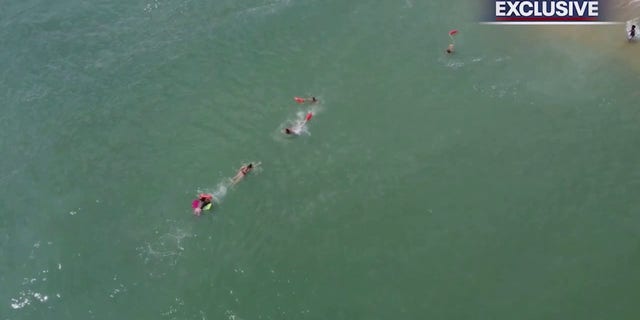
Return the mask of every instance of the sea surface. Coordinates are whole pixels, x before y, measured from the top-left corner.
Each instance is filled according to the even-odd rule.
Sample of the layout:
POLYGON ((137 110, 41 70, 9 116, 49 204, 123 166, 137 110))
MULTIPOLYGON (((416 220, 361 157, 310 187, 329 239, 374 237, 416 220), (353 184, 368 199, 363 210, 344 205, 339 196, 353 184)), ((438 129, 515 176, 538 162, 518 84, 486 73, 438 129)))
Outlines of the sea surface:
POLYGON ((215 0, 147 0, 79 1, 9 0, 0 3, 0 320, 39 319, 266 319, 489 319, 493 320, 588 319, 640 319, 640 195, 640 45, 625 42, 623 25, 576 30, 480 25, 476 2, 457 0, 215 0), (215 209, 195 218, 189 206, 199 191, 215 194, 215 209), (286 137, 280 132, 309 113, 314 116, 298 137, 286 137), (258 167, 236 186, 228 184, 240 166, 252 162, 258 167), (296 104, 292 97, 318 96, 318 105, 296 104), (453 39, 457 51, 449 57, 443 52, 453 39), (447 33, 460 30, 451 40, 447 33))

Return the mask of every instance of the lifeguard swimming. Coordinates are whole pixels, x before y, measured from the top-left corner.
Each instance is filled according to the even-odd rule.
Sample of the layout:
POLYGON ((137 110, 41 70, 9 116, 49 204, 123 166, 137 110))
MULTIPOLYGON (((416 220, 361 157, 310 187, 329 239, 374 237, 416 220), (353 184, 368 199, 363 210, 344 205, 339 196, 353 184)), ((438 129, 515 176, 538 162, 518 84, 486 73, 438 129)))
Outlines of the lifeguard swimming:
POLYGON ((446 50, 446 53, 448 54, 452 54, 455 52, 454 43, 455 45, 454 37, 452 37, 458 33, 458 30, 454 29, 448 32, 451 41, 449 45, 446 50))
POLYGON ((308 112, 305 117, 305 119, 294 126, 290 127, 284 129, 283 132, 288 135, 299 135, 306 124, 306 123, 312 119, 313 115, 311 112, 308 112))
POLYGON ((210 193, 200 193, 197 198, 192 201, 192 207, 194 215, 199 216, 205 211, 213 209, 214 203, 220 204, 227 193, 228 188, 240 182, 244 177, 255 169, 259 169, 262 162, 252 162, 241 167, 233 178, 226 178, 221 182, 218 185, 216 190, 210 193))
POLYGON ((192 208, 196 216, 200 216, 201 212, 204 210, 210 210, 213 206, 213 196, 210 194, 203 193, 199 194, 197 199, 193 200, 192 204, 192 208))
POLYGON ((315 97, 304 98, 300 97, 294 97, 294 99, 298 104, 309 103, 317 103, 319 100, 315 97))

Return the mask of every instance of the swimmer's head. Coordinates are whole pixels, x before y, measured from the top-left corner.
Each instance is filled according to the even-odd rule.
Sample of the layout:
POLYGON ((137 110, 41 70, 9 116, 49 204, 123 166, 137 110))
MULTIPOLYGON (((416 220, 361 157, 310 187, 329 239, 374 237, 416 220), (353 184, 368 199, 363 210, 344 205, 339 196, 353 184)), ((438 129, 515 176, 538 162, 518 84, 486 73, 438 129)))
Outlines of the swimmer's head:
POLYGON ((253 168, 253 164, 251 163, 246 167, 251 168, 253 168))
MULTIPOLYGON (((312 97, 312 100, 313 102, 317 102, 317 98, 316 97, 312 97)), ((635 26, 634 25, 634 27, 635 27, 635 26)))
POLYGON ((284 131, 285 134, 291 134, 293 133, 291 129, 287 128, 285 128, 284 131))
POLYGON ((636 27, 636 25, 632 25, 631 29, 634 30, 636 27))

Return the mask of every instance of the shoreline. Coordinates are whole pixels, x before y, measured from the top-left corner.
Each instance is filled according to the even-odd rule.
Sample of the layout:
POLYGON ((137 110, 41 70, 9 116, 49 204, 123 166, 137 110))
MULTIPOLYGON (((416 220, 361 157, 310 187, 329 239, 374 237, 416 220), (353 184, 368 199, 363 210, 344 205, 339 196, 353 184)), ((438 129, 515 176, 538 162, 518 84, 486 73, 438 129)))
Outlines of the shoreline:
POLYGON ((640 50, 640 41, 628 42, 626 36, 626 21, 640 17, 640 0, 620 0, 613 1, 612 14, 615 21, 621 21, 623 24, 613 25, 594 25, 544 26, 531 26, 531 35, 540 40, 563 40, 574 44, 587 46, 599 54, 608 56, 615 60, 628 65, 635 71, 640 71, 640 60, 638 54, 640 50))

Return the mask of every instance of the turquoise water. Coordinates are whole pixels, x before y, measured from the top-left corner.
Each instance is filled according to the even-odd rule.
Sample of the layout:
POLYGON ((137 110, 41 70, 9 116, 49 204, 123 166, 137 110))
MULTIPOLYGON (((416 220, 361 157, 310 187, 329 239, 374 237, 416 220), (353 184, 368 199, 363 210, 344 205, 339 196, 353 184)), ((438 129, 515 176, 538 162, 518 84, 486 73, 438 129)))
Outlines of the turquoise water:
POLYGON ((479 26, 475 7, 463 1, 192 1, 41 2, 37 1, 0 3, 0 100, 2 105, 0 151, 0 319, 606 319, 638 319, 639 207, 640 188, 637 71, 592 46, 537 35, 526 28, 479 26), (213 212, 196 219, 190 212, 190 201, 199 192, 213 192, 220 200, 213 212), (315 114, 304 135, 294 138, 283 137, 280 130, 311 109, 315 114), (224 188, 240 166, 246 162, 261 162, 260 168, 234 187, 224 188), (313 107, 294 104, 293 96, 317 95, 322 103, 313 107), (458 28, 455 56, 443 55, 452 28, 458 28))

